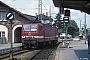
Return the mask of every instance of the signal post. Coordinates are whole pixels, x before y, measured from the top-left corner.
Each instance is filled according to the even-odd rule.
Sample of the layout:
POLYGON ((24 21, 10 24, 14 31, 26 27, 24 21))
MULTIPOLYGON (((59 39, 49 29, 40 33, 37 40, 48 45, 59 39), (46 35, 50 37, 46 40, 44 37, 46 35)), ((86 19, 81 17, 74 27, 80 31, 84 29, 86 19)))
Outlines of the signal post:
MULTIPOLYGON (((67 24, 69 23, 70 11, 71 10, 66 9, 68 10, 64 10, 64 15, 63 20, 60 20, 61 25, 62 24, 66 24, 66 40, 65 47, 67 47, 67 24)), ((61 15, 61 10, 60 13, 61 15)))
POLYGON ((66 25, 66 42, 65 46, 68 47, 67 38, 67 25, 69 22, 70 12, 71 11, 67 9, 66 11, 65 9, 64 15, 64 19, 63 17, 64 22, 66 25))
POLYGON ((10 12, 12 11, 8 12, 7 12, 6 16, 6 20, 9 20, 10 22, 10 34, 11 32, 10 37, 11 48, 10 55, 10 59, 8 60, 14 60, 13 57, 13 50, 12 37, 12 23, 14 19, 14 12, 10 12))

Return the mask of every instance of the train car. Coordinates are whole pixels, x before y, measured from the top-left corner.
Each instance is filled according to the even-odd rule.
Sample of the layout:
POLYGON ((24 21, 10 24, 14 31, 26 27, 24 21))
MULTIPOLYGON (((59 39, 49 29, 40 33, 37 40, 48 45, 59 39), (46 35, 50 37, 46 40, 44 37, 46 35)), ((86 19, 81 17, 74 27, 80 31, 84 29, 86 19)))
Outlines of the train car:
POLYGON ((22 27, 22 47, 25 48, 35 48, 45 45, 51 44, 55 44, 57 42, 58 38, 58 31, 56 27, 46 24, 39 23, 35 23, 33 24, 23 24, 22 27))

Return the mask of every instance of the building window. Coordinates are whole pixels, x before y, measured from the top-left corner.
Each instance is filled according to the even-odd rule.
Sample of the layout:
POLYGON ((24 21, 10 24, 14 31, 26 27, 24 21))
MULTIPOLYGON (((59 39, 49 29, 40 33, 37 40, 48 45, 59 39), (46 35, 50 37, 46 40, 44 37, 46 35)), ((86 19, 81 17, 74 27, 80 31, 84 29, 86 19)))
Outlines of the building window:
POLYGON ((1 31, 0 33, 0 38, 1 36, 1 31))
POLYGON ((0 11, 0 21, 7 21, 6 18, 6 13, 8 12, 4 11, 0 11))
POLYGON ((3 31, 4 32, 0 32, 0 37, 5 37, 5 32, 3 31))
POLYGON ((2 32, 2 37, 5 37, 5 32, 2 32))

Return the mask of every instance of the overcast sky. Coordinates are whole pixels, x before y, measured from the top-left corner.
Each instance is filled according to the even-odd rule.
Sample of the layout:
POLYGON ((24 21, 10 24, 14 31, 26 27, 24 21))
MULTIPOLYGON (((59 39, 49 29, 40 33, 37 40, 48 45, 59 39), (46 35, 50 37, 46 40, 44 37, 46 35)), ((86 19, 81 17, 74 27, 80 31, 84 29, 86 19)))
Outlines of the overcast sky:
MULTIPOLYGON (((21 12, 25 14, 34 15, 35 17, 35 13, 38 13, 38 0, 0 0, 1 1, 8 5, 21 12)), ((42 13, 46 14, 46 12, 49 12, 49 8, 51 5, 51 14, 54 18, 55 14, 57 14, 59 10, 57 9, 59 8, 54 7, 54 5, 52 1, 53 0, 42 0, 42 8, 43 6, 42 10, 43 12, 42 13)), ((71 19, 76 21, 76 22, 80 28, 80 19, 81 21, 81 26, 84 26, 84 22, 85 18, 84 19, 85 13, 82 12, 78 10, 74 10, 70 9, 71 15, 71 19)), ((86 14, 86 19, 87 27, 90 27, 90 20, 89 22, 90 19, 90 15, 86 14)))

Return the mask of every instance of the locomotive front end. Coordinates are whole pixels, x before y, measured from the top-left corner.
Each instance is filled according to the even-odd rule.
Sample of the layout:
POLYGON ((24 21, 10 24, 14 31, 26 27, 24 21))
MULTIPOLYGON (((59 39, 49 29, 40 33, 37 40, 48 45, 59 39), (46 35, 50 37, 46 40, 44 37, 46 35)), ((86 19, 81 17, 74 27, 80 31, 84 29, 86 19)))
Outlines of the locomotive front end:
POLYGON ((24 23, 22 30, 22 46, 25 48, 31 48, 32 45, 36 45, 37 43, 36 37, 35 39, 34 37, 37 33, 37 27, 38 29, 37 25, 25 24, 24 23))
POLYGON ((22 30, 22 44, 23 48, 35 48, 39 45, 38 42, 38 38, 40 38, 39 34, 40 36, 39 28, 39 24, 24 24, 22 30))

